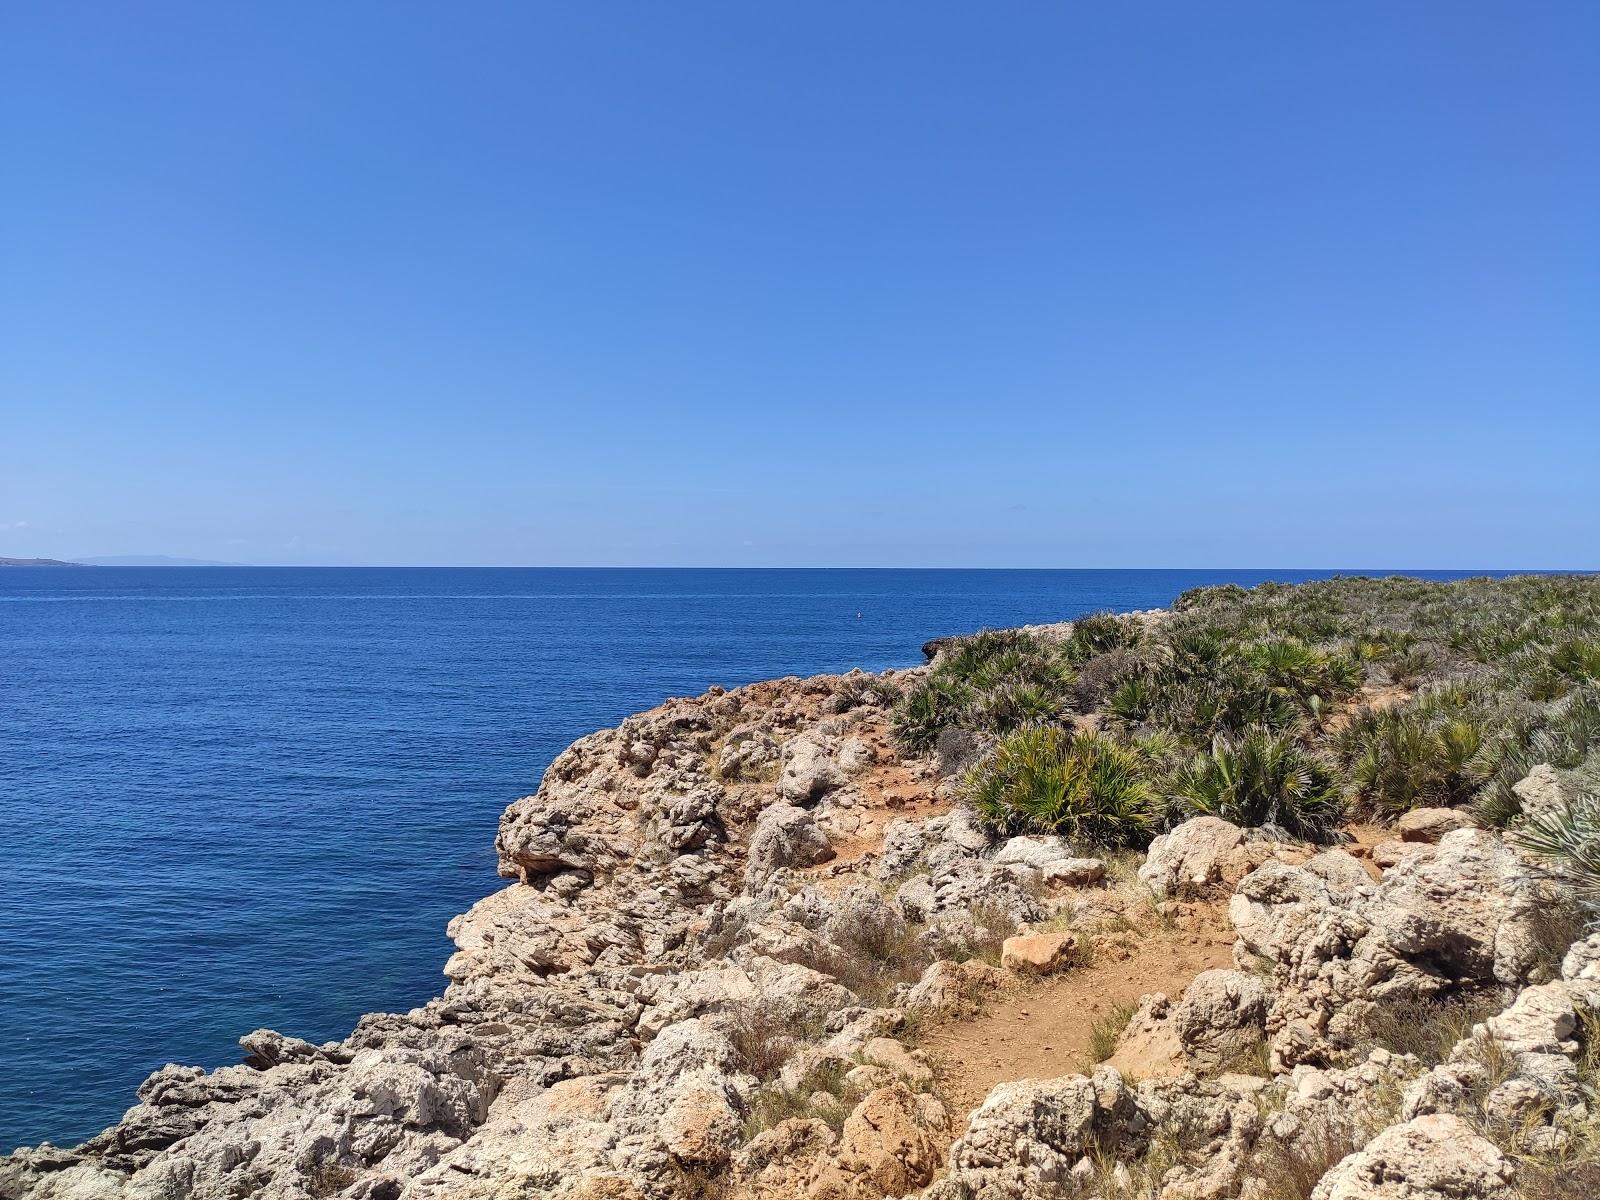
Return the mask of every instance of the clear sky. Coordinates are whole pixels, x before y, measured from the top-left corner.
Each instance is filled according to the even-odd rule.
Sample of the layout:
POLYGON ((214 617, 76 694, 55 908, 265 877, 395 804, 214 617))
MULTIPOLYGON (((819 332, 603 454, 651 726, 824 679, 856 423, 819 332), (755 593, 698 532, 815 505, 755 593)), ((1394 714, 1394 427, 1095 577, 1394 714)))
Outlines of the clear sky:
POLYGON ((263 563, 1105 566, 1600 567, 1600 3, 1501 3, 721 3, 96 3, 16 0, 0 8, 0 555, 167 554, 263 563))

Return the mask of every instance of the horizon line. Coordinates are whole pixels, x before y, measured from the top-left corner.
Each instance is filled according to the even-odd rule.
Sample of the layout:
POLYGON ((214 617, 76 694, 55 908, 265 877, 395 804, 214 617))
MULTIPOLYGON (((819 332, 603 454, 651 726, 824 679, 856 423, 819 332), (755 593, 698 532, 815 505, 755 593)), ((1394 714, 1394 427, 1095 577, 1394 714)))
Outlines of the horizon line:
POLYGON ((80 559, 59 559, 59 564, 108 570, 218 570, 235 569, 376 570, 409 569, 436 570, 610 570, 835 571, 1130 571, 1251 572, 1274 571, 1357 573, 1420 571, 1438 572, 1549 573, 1590 574, 1600 572, 1600 566, 1391 566, 1379 567, 1278 565, 1266 566, 1184 566, 1162 565, 1124 566, 1077 566, 859 565, 805 564, 764 565, 704 564, 486 563, 453 564, 425 563, 255 563, 207 562, 171 563, 95 563, 80 559))

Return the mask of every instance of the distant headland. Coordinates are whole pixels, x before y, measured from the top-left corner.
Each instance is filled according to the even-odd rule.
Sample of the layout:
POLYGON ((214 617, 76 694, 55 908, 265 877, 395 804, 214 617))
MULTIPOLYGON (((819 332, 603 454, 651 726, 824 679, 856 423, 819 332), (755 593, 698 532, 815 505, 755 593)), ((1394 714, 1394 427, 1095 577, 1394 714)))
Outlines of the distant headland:
POLYGON ((119 555, 115 556, 93 556, 70 560, 47 558, 26 558, 0 557, 0 567, 215 567, 244 565, 235 563, 158 555, 119 555))

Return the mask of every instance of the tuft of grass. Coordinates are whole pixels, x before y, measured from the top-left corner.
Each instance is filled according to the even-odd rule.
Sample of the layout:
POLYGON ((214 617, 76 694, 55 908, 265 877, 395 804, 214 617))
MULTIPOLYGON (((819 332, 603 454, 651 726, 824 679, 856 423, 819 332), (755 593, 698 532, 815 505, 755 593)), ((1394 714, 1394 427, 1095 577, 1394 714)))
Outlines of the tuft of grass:
POLYGON ((1089 1068, 1105 1061, 1114 1054, 1118 1043, 1136 1010, 1136 1005, 1129 1003, 1119 1003, 1091 1027, 1088 1047, 1086 1053, 1089 1068))
POLYGON ((1264 1148, 1247 1162, 1245 1174, 1255 1182, 1250 1194, 1258 1200, 1309 1200, 1322 1178, 1343 1159, 1360 1148, 1363 1142, 1351 1137, 1341 1137, 1328 1127, 1312 1124, 1291 1144, 1274 1143, 1269 1151, 1264 1148))
POLYGON ((770 998, 739 1003, 729 1010, 723 1023, 743 1071, 762 1081, 775 1077, 798 1049, 821 1034, 821 1024, 798 1011, 794 1005, 774 1003, 770 998))
POLYGON ((1392 1001, 1375 1006, 1363 1023, 1364 1048, 1377 1046, 1397 1054, 1414 1054, 1428 1069, 1448 1060, 1454 1047, 1469 1036, 1476 1025, 1502 1010, 1507 998, 1497 991, 1482 991, 1433 1000, 1392 1001))
POLYGON ((845 1081, 851 1066, 837 1061, 831 1061, 813 1069, 793 1088, 771 1083, 757 1095, 744 1124, 742 1138, 746 1143, 760 1133, 789 1119, 810 1118, 824 1121, 837 1135, 859 1096, 845 1081))
POLYGON ((1272 1074, 1270 1044, 1266 1036, 1262 1035, 1254 1039, 1246 1046, 1228 1057, 1220 1066, 1217 1074, 1232 1073, 1258 1076, 1270 1078, 1272 1074))
POLYGON ((885 1003, 900 985, 915 982, 932 959, 919 939, 917 929, 905 922, 889 906, 881 906, 850 928, 831 932, 832 942, 810 942, 789 960, 832 977, 870 1005, 885 1003))

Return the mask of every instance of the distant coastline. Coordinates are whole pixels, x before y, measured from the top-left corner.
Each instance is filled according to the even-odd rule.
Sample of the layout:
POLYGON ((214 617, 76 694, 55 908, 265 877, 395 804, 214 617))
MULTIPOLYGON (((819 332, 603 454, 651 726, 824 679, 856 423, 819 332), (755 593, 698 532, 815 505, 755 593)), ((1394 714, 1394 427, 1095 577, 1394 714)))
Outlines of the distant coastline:
POLYGON ((0 567, 80 567, 88 565, 82 562, 69 561, 44 558, 20 558, 0 557, 0 567))

